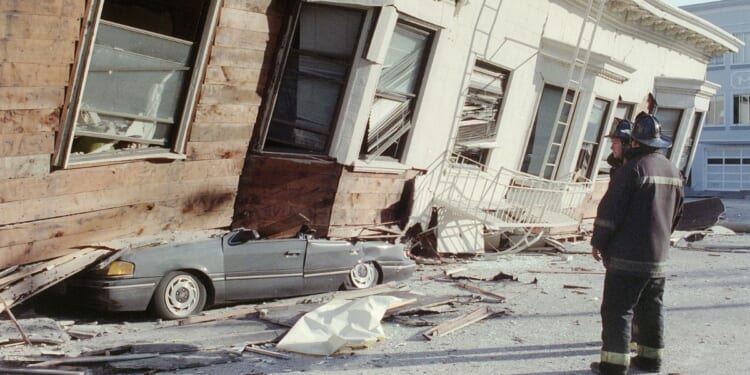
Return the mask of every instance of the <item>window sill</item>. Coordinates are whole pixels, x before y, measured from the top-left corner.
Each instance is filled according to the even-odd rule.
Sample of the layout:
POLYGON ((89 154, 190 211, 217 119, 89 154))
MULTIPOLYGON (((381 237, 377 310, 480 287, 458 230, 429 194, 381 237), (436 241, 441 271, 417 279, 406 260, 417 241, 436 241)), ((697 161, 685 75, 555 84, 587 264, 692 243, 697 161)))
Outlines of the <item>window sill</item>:
POLYGON ((406 165, 396 161, 384 160, 374 160, 370 161, 360 160, 356 160, 353 164, 353 171, 358 172, 384 173, 399 174, 409 169, 406 165))
POLYGON ((182 160, 186 159, 186 155, 173 152, 166 150, 160 150, 157 152, 151 152, 129 153, 121 155, 94 155, 90 154, 86 155, 72 155, 68 164, 67 169, 72 169, 82 167, 88 167, 96 165, 102 165, 120 163, 132 161, 151 159, 172 160, 182 160))

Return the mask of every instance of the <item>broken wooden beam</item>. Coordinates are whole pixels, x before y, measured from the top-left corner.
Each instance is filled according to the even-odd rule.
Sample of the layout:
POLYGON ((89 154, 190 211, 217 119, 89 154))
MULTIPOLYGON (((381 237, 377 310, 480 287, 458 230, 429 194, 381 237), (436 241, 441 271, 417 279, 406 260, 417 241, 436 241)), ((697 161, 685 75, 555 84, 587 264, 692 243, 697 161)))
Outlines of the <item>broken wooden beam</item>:
POLYGON ((19 332, 20 335, 23 340, 27 345, 31 345, 31 342, 26 334, 20 325, 9 307, 6 303, 4 299, 0 296, 0 302, 2 302, 2 305, 8 316, 19 332))
POLYGON ((144 354, 130 354, 110 356, 73 357, 51 360, 30 364, 26 367, 41 367, 54 366, 64 364, 80 364, 95 363, 119 361, 140 360, 138 359, 150 358, 159 356, 159 353, 148 353, 144 354))
POLYGON ((496 299, 501 302, 504 302, 506 299, 506 297, 500 295, 486 290, 474 285, 467 282, 457 282, 456 285, 465 289, 482 294, 489 296, 496 299))
POLYGON ((254 314, 258 312, 257 308, 254 306, 252 307, 245 308, 219 313, 214 313, 190 317, 181 319, 178 321, 178 325, 181 326, 220 320, 243 318, 249 315, 254 314))
POLYGON ((5 374, 35 374, 58 375, 85 375, 87 372, 80 370, 68 370, 46 369, 40 369, 18 368, 12 368, 0 367, 0 373, 5 374))
POLYGON ((281 353, 260 348, 253 345, 248 345, 244 347, 245 351, 246 351, 277 358, 288 360, 291 356, 281 353))
POLYGON ((467 314, 442 323, 424 332, 423 335, 426 339, 430 340, 436 337, 443 336, 493 315, 495 314, 490 308, 485 306, 471 312, 467 314))
POLYGON ((558 274, 584 274, 601 275, 605 274, 604 272, 590 271, 567 271, 545 270, 529 270, 525 272, 532 273, 537 273, 558 274))

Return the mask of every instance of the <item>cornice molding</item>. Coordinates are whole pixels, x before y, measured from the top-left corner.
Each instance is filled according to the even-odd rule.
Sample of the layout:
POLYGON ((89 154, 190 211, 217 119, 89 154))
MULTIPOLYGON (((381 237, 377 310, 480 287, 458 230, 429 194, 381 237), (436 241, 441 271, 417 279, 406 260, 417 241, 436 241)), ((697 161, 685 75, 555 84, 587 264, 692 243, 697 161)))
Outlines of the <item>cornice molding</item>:
POLYGON ((701 97, 707 99, 713 97, 721 86, 713 82, 702 80, 671 77, 655 77, 654 82, 655 90, 657 94, 664 93, 683 95, 693 97, 701 97))
MULTIPOLYGON (((590 54, 587 71, 599 77, 621 84, 627 81, 632 73, 636 72, 636 68, 625 63, 613 59, 609 56, 592 51, 590 54)), ((542 37, 540 51, 542 55, 550 59, 564 64, 569 65, 573 59, 575 52, 575 46, 564 42, 546 37, 542 37)))

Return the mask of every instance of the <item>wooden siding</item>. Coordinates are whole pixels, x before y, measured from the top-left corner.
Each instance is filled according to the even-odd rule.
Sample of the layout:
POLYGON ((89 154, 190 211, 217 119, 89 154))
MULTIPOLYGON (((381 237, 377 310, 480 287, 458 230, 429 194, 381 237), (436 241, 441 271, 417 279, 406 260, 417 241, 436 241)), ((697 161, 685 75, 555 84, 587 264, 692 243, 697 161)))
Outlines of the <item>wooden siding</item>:
POLYGON ((332 162, 324 162, 301 159, 285 158, 277 158, 259 155, 248 157, 240 183, 233 227, 258 228, 263 227, 298 213, 303 214, 312 221, 312 226, 316 228, 318 237, 326 235, 337 186, 342 167, 332 162))
POLYGON ((387 223, 406 224, 401 221, 408 219, 408 209, 411 205, 414 177, 418 175, 416 171, 406 171, 400 174, 366 173, 343 170, 332 210, 329 232, 329 236, 345 238, 358 235, 363 228, 371 227, 387 223))
POLYGON ((54 141, 61 126, 61 112, 74 61, 85 3, 80 0, 0 0, 0 149, 0 268, 41 260, 69 253, 71 247, 119 238, 163 233, 173 230, 205 229, 227 227, 231 225, 240 178, 272 62, 271 57, 283 19, 275 10, 282 1, 268 0, 225 0, 219 15, 218 26, 206 66, 201 67, 206 73, 191 121, 185 160, 168 162, 143 160, 63 170, 51 169, 50 155, 54 152, 54 141))

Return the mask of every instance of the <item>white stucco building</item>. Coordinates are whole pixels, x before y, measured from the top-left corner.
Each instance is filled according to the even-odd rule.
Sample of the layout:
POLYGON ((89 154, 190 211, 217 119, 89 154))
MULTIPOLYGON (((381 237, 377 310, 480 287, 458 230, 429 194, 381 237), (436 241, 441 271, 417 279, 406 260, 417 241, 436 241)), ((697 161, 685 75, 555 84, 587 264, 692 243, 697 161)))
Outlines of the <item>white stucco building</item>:
POLYGON ((745 196, 750 189, 750 50, 747 45, 750 40, 750 0, 724 0, 687 6, 682 9, 701 17, 722 28, 745 43, 737 52, 721 54, 709 62, 706 76, 708 80, 721 85, 711 102, 697 148, 691 172, 690 193, 696 195, 708 195, 745 196))

